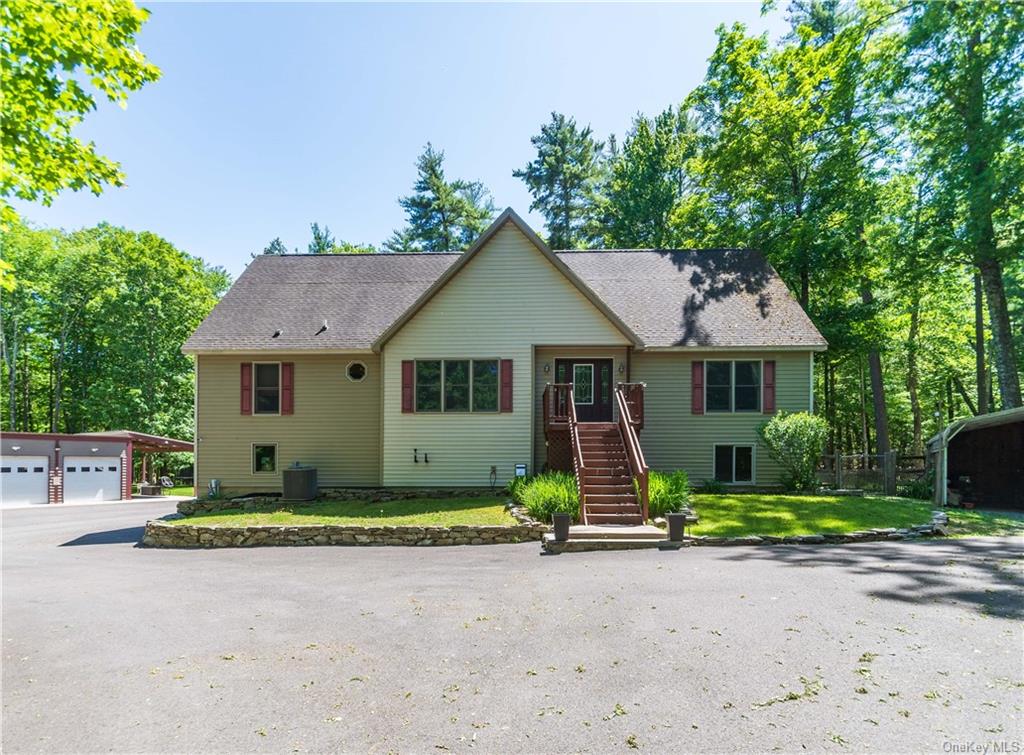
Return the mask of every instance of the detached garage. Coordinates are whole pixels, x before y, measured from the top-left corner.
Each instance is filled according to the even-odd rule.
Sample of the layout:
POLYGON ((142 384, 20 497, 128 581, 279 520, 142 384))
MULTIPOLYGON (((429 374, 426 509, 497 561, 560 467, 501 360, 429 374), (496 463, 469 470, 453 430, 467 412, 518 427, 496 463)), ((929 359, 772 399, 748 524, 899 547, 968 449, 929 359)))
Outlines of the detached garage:
POLYGON ((4 507, 35 504, 84 503, 89 502, 127 500, 132 497, 132 478, 133 460, 136 455, 158 452, 181 451, 191 452, 193 447, 191 442, 129 431, 116 431, 96 434, 48 434, 4 432, 0 444, 0 504, 4 507))

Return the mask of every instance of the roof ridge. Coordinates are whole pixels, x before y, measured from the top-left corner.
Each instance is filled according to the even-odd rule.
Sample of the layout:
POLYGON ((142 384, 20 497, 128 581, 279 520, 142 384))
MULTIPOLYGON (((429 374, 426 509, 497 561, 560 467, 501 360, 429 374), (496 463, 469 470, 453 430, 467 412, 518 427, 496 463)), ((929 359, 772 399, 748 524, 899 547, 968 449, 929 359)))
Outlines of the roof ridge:
POLYGON ((706 248, 611 248, 577 249, 554 250, 556 254, 602 254, 611 252, 618 253, 656 253, 687 252, 722 252, 726 251, 749 252, 760 252, 760 250, 750 247, 710 247, 706 248))

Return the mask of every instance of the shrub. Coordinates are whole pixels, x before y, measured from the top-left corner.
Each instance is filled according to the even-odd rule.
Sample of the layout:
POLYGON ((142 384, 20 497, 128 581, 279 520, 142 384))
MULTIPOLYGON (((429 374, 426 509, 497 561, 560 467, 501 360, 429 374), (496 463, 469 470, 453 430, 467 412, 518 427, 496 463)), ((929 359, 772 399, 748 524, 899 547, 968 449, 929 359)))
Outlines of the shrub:
POLYGON ((550 522, 552 513, 570 513, 575 521, 579 515, 579 502, 574 474, 562 472, 549 472, 531 478, 524 483, 516 487, 515 491, 519 496, 515 499, 521 503, 534 518, 546 522, 550 522))
POLYGON ((933 496, 934 485, 931 475, 900 484, 897 491, 900 496, 916 499, 925 500, 931 500, 933 496))
POLYGON ((651 518, 662 516, 666 513, 680 510, 690 503, 690 490, 687 472, 681 470, 667 473, 651 471, 649 475, 649 514, 651 518))
POLYGON ((780 481, 787 490, 813 490, 817 485, 816 468, 825 444, 827 433, 827 423, 821 418, 805 412, 793 413, 780 412, 759 427, 758 432, 770 455, 784 468, 780 481))
POLYGON ((528 483, 530 478, 517 476, 511 478, 506 485, 506 491, 513 501, 519 504, 523 504, 522 497, 522 492, 528 483))
POLYGON ((711 478, 703 480, 700 488, 700 492, 706 494, 724 494, 727 490, 724 482, 711 478))

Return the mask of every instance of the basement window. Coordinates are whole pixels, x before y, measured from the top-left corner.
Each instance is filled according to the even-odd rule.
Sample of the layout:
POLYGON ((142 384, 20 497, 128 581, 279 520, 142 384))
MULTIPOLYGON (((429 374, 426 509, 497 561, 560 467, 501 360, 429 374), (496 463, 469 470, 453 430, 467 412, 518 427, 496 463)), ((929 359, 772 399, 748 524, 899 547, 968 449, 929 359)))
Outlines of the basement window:
POLYGON ((253 473, 274 473, 276 470, 276 458, 277 444, 253 444, 252 451, 253 473))
POLYGON ((714 447, 714 477, 716 481, 727 483, 753 483, 754 455, 753 447, 749 445, 716 445, 714 447))

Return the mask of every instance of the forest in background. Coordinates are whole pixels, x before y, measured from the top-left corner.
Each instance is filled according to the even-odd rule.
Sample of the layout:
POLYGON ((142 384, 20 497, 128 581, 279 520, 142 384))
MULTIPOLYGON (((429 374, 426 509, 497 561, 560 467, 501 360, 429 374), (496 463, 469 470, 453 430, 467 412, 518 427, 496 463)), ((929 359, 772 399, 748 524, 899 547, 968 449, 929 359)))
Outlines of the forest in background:
MULTIPOLYGON (((816 404, 830 426, 829 450, 920 453, 923 441, 954 417, 1020 406, 1024 350, 1024 123, 1024 8, 1020 4, 798 0, 786 6, 791 32, 779 41, 751 35, 741 26, 722 27, 703 82, 661 113, 637 115, 624 138, 600 138, 571 116, 555 112, 532 139, 537 157, 513 173, 526 182, 553 248, 681 248, 748 247, 763 250, 831 344, 816 362, 816 404)), ((178 348, 230 283, 225 275, 152 235, 103 225, 73 233, 27 227, 7 212, 1 258, 10 265, 2 296, 4 428, 77 431, 123 427, 191 438, 192 387, 190 362, 178 348)), ((496 214, 489 191, 478 181, 446 176, 443 152, 429 144, 419 158, 413 191, 399 200, 408 222, 379 247, 336 240, 326 225, 312 224, 309 253, 435 252, 465 249, 496 214)), ((56 190, 42 179, 11 182, 5 155, 4 195, 45 202, 56 190)), ((129 77, 121 95, 157 75, 142 66, 129 77)), ((96 187, 73 174, 62 182, 65 188, 96 187)), ((257 253, 289 253, 278 237, 257 253)))

